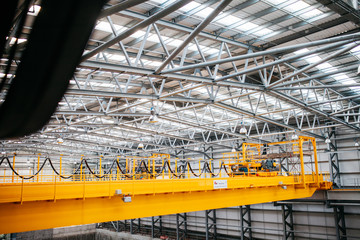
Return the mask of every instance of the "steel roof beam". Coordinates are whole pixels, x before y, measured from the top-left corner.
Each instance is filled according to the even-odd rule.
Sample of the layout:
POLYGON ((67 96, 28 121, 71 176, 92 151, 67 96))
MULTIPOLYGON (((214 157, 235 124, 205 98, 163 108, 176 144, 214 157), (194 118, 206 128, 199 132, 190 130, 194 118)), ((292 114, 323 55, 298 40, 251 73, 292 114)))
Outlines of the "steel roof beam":
POLYGON ((155 71, 156 75, 157 74, 167 66, 173 58, 177 56, 177 54, 181 52, 187 44, 188 44, 215 18, 232 0, 223 0, 207 17, 203 20, 179 46, 174 50, 173 51, 168 57, 155 71))
MULTIPOLYGON (((225 42, 235 46, 240 47, 246 49, 251 48, 258 49, 257 47, 234 40, 224 37, 218 36, 218 35, 205 32, 200 32, 198 35, 205 38, 214 40, 215 41, 225 42)), ((183 32, 190 33, 193 31, 193 28, 177 24, 169 21, 163 20, 159 20, 156 22, 158 26, 159 25, 163 26, 183 32)), ((132 18, 142 19, 146 19, 149 17, 145 15, 127 10, 125 10, 118 14, 125 17, 132 18)))
POLYGON ((268 94, 278 98, 283 99, 289 103, 299 107, 305 109, 310 112, 314 113, 341 124, 350 128, 357 131, 360 131, 360 128, 357 127, 350 124, 349 123, 331 115, 315 108, 307 105, 301 101, 285 94, 278 91, 276 91, 272 90, 272 91, 267 92, 268 94))
MULTIPOLYGON (((354 43, 349 46, 345 48, 335 52, 322 59, 303 68, 299 70, 294 72, 295 73, 290 74, 283 78, 269 85, 269 88, 274 88, 275 86, 300 74, 329 60, 348 51, 349 51, 359 45, 358 43, 354 43)), ((298 56, 301 54, 297 55, 298 56)))
POLYGON ((137 5, 149 1, 147 0, 129 0, 125 1, 107 8, 101 11, 100 16, 99 14, 98 19, 105 17, 106 17, 113 14, 124 10, 137 5))
POLYGON ((170 79, 183 81, 187 81, 201 83, 207 85, 212 85, 214 84, 220 86, 226 86, 240 88, 244 88, 254 90, 260 90, 260 91, 264 89, 264 87, 260 85, 246 83, 242 83, 233 81, 223 81, 218 83, 214 83, 213 79, 206 77, 201 77, 192 75, 188 75, 176 73, 172 73, 157 75, 155 75, 153 70, 138 67, 134 67, 122 65, 106 63, 93 61, 82 62, 79 66, 85 68, 102 70, 106 71, 110 71, 122 73, 132 74, 136 75, 153 77, 170 79))
POLYGON ((66 94, 70 95, 87 96, 93 96, 111 98, 124 98, 145 99, 155 100, 166 101, 183 102, 204 103, 211 103, 214 101, 207 99, 190 98, 184 97, 160 97, 160 95, 148 95, 144 94, 128 93, 115 92, 101 91, 92 90, 76 89, 70 89, 68 90, 67 90, 66 94))
POLYGON ((182 7, 188 3, 192 1, 193 0, 178 0, 166 8, 149 17, 127 30, 112 38, 107 42, 99 46, 87 53, 82 56, 81 61, 84 61, 90 58, 100 52, 108 48, 122 40, 130 36, 137 31, 146 27, 169 14, 182 7))
POLYGON ((269 55, 282 52, 287 52, 296 50, 308 47, 321 45, 326 44, 339 42, 349 40, 356 40, 360 39, 360 33, 352 34, 338 37, 323 39, 321 40, 298 44, 290 46, 268 50, 245 54, 239 56, 206 62, 202 63, 194 64, 186 66, 162 71, 162 73, 169 73, 182 71, 192 69, 215 65, 225 63, 257 57, 262 56, 269 55))
POLYGON ((72 115, 91 116, 99 116, 118 117, 150 117, 151 115, 149 112, 148 114, 142 113, 108 113, 100 112, 82 111, 58 111, 53 114, 55 115, 72 115))
MULTIPOLYGON (((215 103, 214 105, 220 108, 225 109, 238 113, 245 115, 251 118, 257 119, 257 120, 273 124, 274 125, 282 127, 287 129, 296 130, 301 132, 301 129, 298 128, 287 124, 276 121, 266 117, 261 116, 251 112, 238 108, 227 104, 221 103, 215 103)), ((323 139, 325 137, 312 133, 306 132, 307 135, 310 135, 314 137, 321 138, 323 139)))

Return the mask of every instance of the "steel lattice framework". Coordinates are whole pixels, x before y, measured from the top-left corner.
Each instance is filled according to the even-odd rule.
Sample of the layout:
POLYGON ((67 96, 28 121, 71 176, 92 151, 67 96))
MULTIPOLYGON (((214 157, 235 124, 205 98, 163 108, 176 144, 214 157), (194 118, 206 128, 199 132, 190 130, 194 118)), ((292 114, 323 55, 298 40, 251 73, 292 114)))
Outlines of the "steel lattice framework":
POLYGON ((267 1, 263 0, 235 1, 172 0, 164 1, 113 1, 103 10, 79 65, 70 82, 70 86, 49 123, 38 133, 16 140, 1 140, 3 151, 21 151, 36 153, 78 155, 82 154, 107 156, 145 154, 153 152, 164 152, 185 157, 190 153, 224 152, 238 146, 244 141, 268 141, 297 132, 324 140, 330 128, 339 127, 349 130, 356 135, 360 131, 359 78, 356 74, 360 56, 358 23, 359 10, 349 10, 347 15, 339 13, 332 3, 324 1, 267 1), (246 133, 239 133, 242 127, 246 127, 246 133), (62 144, 57 143, 58 138, 65 140, 62 144))

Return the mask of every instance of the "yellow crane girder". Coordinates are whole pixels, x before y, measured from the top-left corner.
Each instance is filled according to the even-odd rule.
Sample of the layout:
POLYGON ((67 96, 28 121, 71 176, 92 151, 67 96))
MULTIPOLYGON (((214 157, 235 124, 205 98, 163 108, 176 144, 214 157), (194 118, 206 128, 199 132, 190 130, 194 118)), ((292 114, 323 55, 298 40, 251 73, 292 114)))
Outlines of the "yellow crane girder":
POLYGON ((0 184, 0 233, 11 233, 93 223, 146 217, 212 209, 292 199, 310 197, 318 189, 331 189, 331 183, 325 180, 326 177, 320 174, 318 178, 313 175, 306 175, 305 185, 298 176, 253 177, 211 178, 171 179, 156 179, 109 181, 68 181, 42 183, 34 182, 8 183, 0 184), (123 196, 131 196, 131 202, 124 202, 123 196))

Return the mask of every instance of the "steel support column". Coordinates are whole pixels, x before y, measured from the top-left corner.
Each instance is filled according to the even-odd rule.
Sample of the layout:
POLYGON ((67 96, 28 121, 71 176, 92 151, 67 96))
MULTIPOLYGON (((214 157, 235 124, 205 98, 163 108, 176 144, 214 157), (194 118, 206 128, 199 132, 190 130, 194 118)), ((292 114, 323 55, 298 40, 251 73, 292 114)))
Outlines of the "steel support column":
POLYGON ((159 237, 161 236, 162 232, 162 216, 157 216, 159 217, 152 217, 151 234, 152 238, 159 237))
POLYGON ((138 223, 136 223, 138 224, 134 223, 136 219, 130 219, 130 232, 131 234, 135 234, 136 232, 136 226, 137 228, 137 233, 140 233, 141 226, 141 222, 140 218, 137 219, 138 223))
POLYGON ((216 209, 212 209, 214 210, 205 210, 205 228, 206 240, 211 239, 212 239, 216 240, 217 238, 216 218, 216 209))
POLYGON ((251 219, 251 210, 250 205, 246 205, 244 206, 240 206, 240 226, 241 236, 241 240, 248 239, 252 239, 251 219))
POLYGON ((293 214, 293 208, 292 204, 283 204, 281 205, 282 211, 283 230, 283 238, 284 240, 289 239, 295 239, 294 236, 293 214))
POLYGON ((186 239, 187 237, 187 214, 185 213, 181 214, 176 214, 176 239, 179 240, 186 239), (182 226, 184 227, 181 227, 182 226))
POLYGON ((336 205, 338 206, 333 206, 334 211, 335 223, 336 231, 336 235, 338 240, 345 240, 347 239, 346 232, 346 228, 344 210, 344 206, 336 205))
POLYGON ((329 128, 329 129, 327 133, 328 137, 331 141, 331 142, 327 144, 327 149, 329 153, 330 175, 333 183, 334 188, 340 188, 341 186, 340 172, 339 165, 337 149, 337 144, 336 140, 335 127, 329 128))

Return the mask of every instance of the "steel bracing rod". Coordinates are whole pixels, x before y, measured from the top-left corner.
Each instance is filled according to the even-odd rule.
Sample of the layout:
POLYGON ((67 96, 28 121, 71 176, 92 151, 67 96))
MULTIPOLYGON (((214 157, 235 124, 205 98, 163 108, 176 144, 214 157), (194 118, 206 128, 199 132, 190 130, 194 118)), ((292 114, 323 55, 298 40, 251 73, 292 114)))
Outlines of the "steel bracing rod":
MULTIPOLYGON (((199 36, 216 41, 225 42, 233 45, 239 47, 248 49, 249 47, 257 49, 257 47, 248 45, 241 42, 217 35, 211 33, 205 32, 201 32, 200 31, 199 36)), ((156 25, 159 25, 171 28, 177 30, 181 32, 190 33, 194 30, 193 28, 173 23, 173 22, 162 20, 158 20, 156 25)), ((144 14, 142 14, 126 10, 118 14, 129 18, 134 19, 146 19, 149 17, 144 14)))
POLYGON ((202 21, 186 39, 173 51, 170 55, 155 71, 156 75, 157 74, 162 70, 170 63, 173 58, 177 56, 177 54, 181 52, 187 44, 189 44, 206 26, 233 0, 223 0, 206 18, 202 21))
POLYGON ((129 29, 125 31, 114 37, 107 42, 99 46, 87 53, 82 56, 81 61, 84 61, 90 58, 100 52, 108 48, 122 40, 130 36, 137 31, 151 24, 164 17, 185 5, 192 1, 193 0, 178 0, 164 9, 142 21, 129 29))
MULTIPOLYGON (((360 128, 357 127, 350 124, 349 123, 338 118, 330 115, 327 113, 310 106, 307 106, 306 104, 299 100, 295 98, 280 92, 272 90, 268 92, 269 95, 282 99, 284 99, 290 103, 294 105, 302 108, 307 110, 308 111, 322 116, 326 118, 334 121, 348 127, 357 131, 360 131, 360 128)), ((320 138, 324 139, 323 137, 320 138)))
POLYGON ((296 76, 314 67, 318 66, 318 65, 327 61, 350 50, 354 48, 360 44, 360 43, 354 43, 349 46, 343 49, 337 51, 320 60, 305 67, 291 74, 290 74, 283 78, 269 85, 269 88, 272 88, 279 84, 296 76))
POLYGON ((98 15, 98 19, 105 17, 106 17, 113 14, 129 8, 145 2, 149 0, 128 0, 126 1, 125 1, 107 8, 101 11, 99 17, 98 15))
MULTIPOLYGON (((323 47, 312 50, 311 51, 299 54, 285 58, 276 60, 272 62, 261 65, 251 68, 233 73, 234 74, 229 74, 225 76, 216 79, 213 81, 218 82, 223 81, 227 79, 236 77, 245 74, 260 70, 269 67, 282 63, 286 62, 303 57, 308 56, 312 54, 320 52, 340 46, 344 45, 345 44, 350 43, 349 39, 348 41, 341 42, 337 42, 323 47)), ((270 88, 272 85, 271 83, 268 87, 270 88)), ((278 80, 282 82, 282 79, 278 80)))
MULTIPOLYGON (((158 75, 154 75, 153 70, 138 67, 134 67, 122 65, 106 63, 94 61, 88 61, 80 63, 79 67, 83 68, 96 69, 100 68, 105 71, 121 72, 119 73, 125 72, 129 74, 139 75, 142 76, 146 75, 146 76, 171 79, 185 81, 200 83, 210 85, 214 85, 214 80, 210 78, 191 75, 180 74, 176 73, 171 73, 158 75)), ((232 81, 223 81, 215 84, 219 86, 224 86, 242 88, 250 89, 255 90, 263 90, 265 87, 255 84, 243 83, 232 81)))
MULTIPOLYGON (((328 90, 329 90, 333 93, 334 93, 338 96, 344 97, 344 95, 336 90, 332 88, 328 88, 328 90)), ((288 63, 284 63, 284 65, 294 70, 294 71, 299 69, 297 69, 297 68, 288 63)), ((317 80, 312 80, 315 82, 321 85, 326 85, 322 82, 317 80)), ((309 74, 305 73, 302 73, 304 76, 309 77, 309 74)))
POLYGON ((280 90, 292 90, 309 89, 316 89, 333 88, 347 88, 360 86, 360 82, 359 84, 334 84, 324 85, 310 86, 292 87, 277 87, 273 89, 280 90))
MULTIPOLYGON (((289 125, 275 120, 269 119, 269 118, 257 115, 256 114, 249 111, 244 110, 224 103, 215 103, 214 105, 223 109, 225 109, 238 113, 240 113, 247 116, 251 118, 257 119, 257 120, 273 124, 274 125, 282 127, 287 129, 296 130, 300 132, 302 132, 302 130, 294 126, 289 125)), ((305 132, 306 134, 311 136, 314 137, 324 139, 324 137, 313 133, 307 132, 305 132)))
POLYGON ((359 108, 360 106, 360 105, 355 105, 357 106, 354 106, 347 108, 334 112, 330 114, 331 116, 336 115, 340 113, 341 113, 355 109, 359 108))
POLYGON ((149 112, 148 114, 142 113, 110 113, 100 112, 82 111, 58 111, 53 114, 58 115, 72 115, 91 116, 101 116, 120 117, 150 117, 151 115, 149 112))
POLYGON ((164 96, 154 95, 139 94, 133 93, 111 92, 105 91, 90 90, 80 89, 70 89, 68 90, 67 90, 66 94, 72 95, 85 96, 92 96, 114 98, 126 98, 145 99, 156 100, 165 101, 184 102, 205 103, 212 103, 212 101, 207 99, 188 98, 184 97, 175 97, 167 96, 169 97, 164 96))
MULTIPOLYGON (((299 83, 312 80, 315 79, 326 77, 340 73, 339 72, 339 70, 335 70, 333 71, 324 73, 313 75, 312 75, 309 77, 301 78, 297 80, 292 80, 288 82, 287 82, 277 85, 277 89, 280 87, 291 85, 298 83, 299 83)), ((348 66, 350 67, 341 68, 341 72, 343 73, 345 72, 352 71, 358 68, 358 66, 348 66)))
POLYGON ((308 47, 315 46, 343 41, 348 40, 352 40, 350 41, 356 40, 360 38, 360 33, 357 33, 348 35, 320 40, 307 43, 298 44, 291 46, 264 51, 260 51, 255 53, 246 54, 234 57, 223 59, 218 60, 210 61, 203 63, 194 64, 186 66, 162 71, 162 73, 178 72, 181 71, 198 68, 215 65, 229 62, 241 60, 251 58, 267 55, 269 55, 281 52, 287 52, 308 47))

